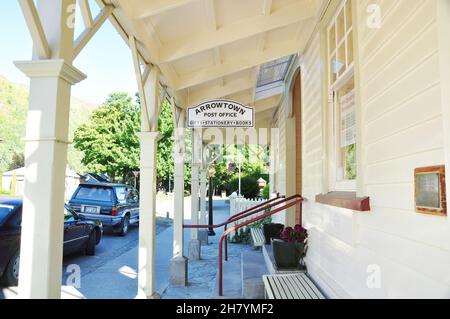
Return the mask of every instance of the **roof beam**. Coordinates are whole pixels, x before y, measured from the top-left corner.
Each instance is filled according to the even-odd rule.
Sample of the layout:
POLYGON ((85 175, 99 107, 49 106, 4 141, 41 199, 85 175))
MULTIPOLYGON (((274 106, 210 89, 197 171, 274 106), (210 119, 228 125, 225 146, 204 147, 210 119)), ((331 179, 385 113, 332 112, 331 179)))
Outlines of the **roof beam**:
MULTIPOLYGON (((254 108, 256 113, 267 111, 267 110, 278 106, 282 98, 283 94, 279 94, 255 101, 253 105, 254 108)), ((234 100, 241 103, 245 105, 250 105, 253 101, 253 97, 250 92, 244 92, 246 93, 230 95, 226 97, 227 99, 234 100)))
POLYGON ((82 50, 97 32, 106 20, 112 13, 114 9, 113 5, 109 5, 104 7, 95 19, 91 28, 86 28, 79 36, 76 40, 74 44, 74 49, 73 56, 74 60, 82 50))
MULTIPOLYGON (((144 89, 144 85, 146 81, 142 73, 141 66, 137 44, 135 37, 131 34, 129 37, 129 45, 132 55, 133 64, 134 66, 137 85, 138 87, 139 95, 141 102, 142 112, 144 116, 143 122, 144 122, 149 130, 151 126, 150 121, 150 116, 148 111, 146 97, 144 89)), ((150 71, 151 66, 146 66, 146 71, 144 72, 149 74, 144 75, 148 78, 150 71)))
POLYGON ((134 16, 135 19, 144 19, 156 15, 161 14, 167 11, 175 9, 188 4, 197 0, 161 0, 143 1, 139 0, 139 13, 136 13, 134 16))
POLYGON ((180 90, 194 86, 226 76, 237 72, 256 67, 260 65, 298 52, 301 48, 299 41, 291 41, 283 45, 281 44, 265 50, 262 52, 258 51, 252 54, 247 54, 231 61, 200 70, 194 73, 180 77, 176 90, 180 90))
POLYGON ((260 34, 272 30, 297 23, 297 22, 314 17, 317 11, 314 1, 302 0, 283 7, 269 15, 260 15, 250 18, 241 20, 232 24, 224 26, 216 30, 208 30, 202 33, 197 33, 189 37, 169 43, 160 49, 160 63, 166 63, 220 46, 260 34))
POLYGON ((233 94, 247 90, 253 89, 253 80, 248 78, 249 77, 245 77, 237 80, 231 81, 224 85, 217 85, 210 87, 210 86, 189 91, 189 101, 191 105, 196 105, 202 102, 213 99, 220 98, 233 94))
POLYGON ((85 27, 86 28, 92 28, 94 23, 88 0, 80 0, 79 2, 79 6, 81 10, 81 13, 85 27))
MULTIPOLYGON (((254 75, 254 85, 252 93, 253 97, 253 101, 252 104, 254 104, 256 96, 256 90, 260 72, 260 65, 256 67, 255 66, 254 75)), ((271 0, 263 0, 263 5, 262 12, 264 16, 268 16, 271 14, 273 1, 271 0)), ((262 51, 260 52, 264 51, 266 44, 266 33, 261 33, 259 41, 257 50, 262 51)))
POLYGON ((19 0, 19 3, 27 24, 30 33, 32 37, 34 46, 36 53, 40 59, 48 59, 51 54, 51 50, 49 46, 47 38, 42 26, 40 18, 33 0, 19 0))

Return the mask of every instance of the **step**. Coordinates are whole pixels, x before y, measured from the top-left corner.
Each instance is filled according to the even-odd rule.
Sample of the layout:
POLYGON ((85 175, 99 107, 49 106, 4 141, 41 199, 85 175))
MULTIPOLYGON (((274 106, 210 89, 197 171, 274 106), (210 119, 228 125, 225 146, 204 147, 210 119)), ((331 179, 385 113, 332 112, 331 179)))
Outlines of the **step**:
POLYGON ((268 274, 263 255, 258 251, 247 251, 242 253, 241 258, 241 271, 242 293, 242 298, 247 299, 264 299, 264 284, 261 276, 268 274))
POLYGON ((306 267, 299 266, 298 268, 286 268, 280 269, 276 266, 275 259, 273 253, 272 246, 270 245, 263 245, 262 250, 266 268, 269 274, 285 274, 298 273, 307 272, 307 271, 306 267))

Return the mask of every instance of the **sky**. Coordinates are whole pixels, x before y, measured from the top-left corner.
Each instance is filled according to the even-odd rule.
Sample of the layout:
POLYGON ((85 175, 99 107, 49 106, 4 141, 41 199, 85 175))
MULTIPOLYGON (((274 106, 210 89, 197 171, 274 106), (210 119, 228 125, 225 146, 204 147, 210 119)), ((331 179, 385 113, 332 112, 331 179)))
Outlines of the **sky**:
MULTIPOLYGON (((130 50, 110 22, 106 22, 74 61, 73 65, 89 77, 72 88, 72 96, 92 103, 101 104, 111 92, 126 92, 134 96, 137 88, 133 65, 130 50)), ((0 74, 13 82, 28 85, 29 79, 13 65, 13 61, 30 60, 32 53, 32 41, 19 5, 17 0, 0 0, 0 74)), ((81 16, 77 13, 75 31, 76 36, 81 33, 84 27, 81 16)), ((89 0, 94 16, 100 11, 94 0, 89 0)))

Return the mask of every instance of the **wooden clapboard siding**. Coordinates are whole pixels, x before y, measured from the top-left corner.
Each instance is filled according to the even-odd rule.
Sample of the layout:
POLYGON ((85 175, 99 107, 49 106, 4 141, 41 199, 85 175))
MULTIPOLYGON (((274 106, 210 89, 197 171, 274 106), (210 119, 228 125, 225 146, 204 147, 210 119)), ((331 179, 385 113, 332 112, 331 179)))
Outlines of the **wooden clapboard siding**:
MULTIPOLYGON (((322 101, 321 97, 322 93, 321 79, 322 75, 320 68, 321 61, 320 56, 320 38, 318 32, 314 37, 308 49, 304 54, 303 61, 301 68, 301 83, 302 101, 301 106, 302 112, 302 160, 303 164, 302 171, 302 195, 309 200, 313 200, 316 194, 322 192, 322 101)), ((303 206, 308 205, 305 201, 303 206)))
MULTIPOLYGON (((294 84, 292 92, 292 100, 294 113, 295 123, 295 149, 296 153, 295 166, 296 173, 295 182, 296 194, 302 194, 302 130, 301 95, 301 74, 299 70, 294 79, 294 84)), ((302 224, 302 205, 296 205, 295 214, 295 224, 302 224)))
MULTIPOLYGON (((340 297, 385 298, 425 297, 450 298, 450 280, 448 266, 450 262, 450 224, 445 217, 430 216, 416 213, 414 209, 414 168, 444 164, 445 157, 441 92, 445 89, 441 83, 442 71, 439 60, 440 48, 437 29, 437 0, 363 0, 358 2, 357 22, 359 50, 361 105, 362 149, 363 195, 370 196, 371 212, 364 214, 307 201, 304 206, 303 215, 310 230, 309 247, 307 262, 310 273, 324 284, 332 295, 340 297), (366 26, 368 4, 377 4, 381 7, 382 21, 380 29, 371 29, 366 26), (371 290, 366 284, 373 266, 379 267, 381 278, 381 288, 371 290)), ((321 161, 323 147, 321 133, 324 124, 321 120, 320 82, 320 41, 318 36, 310 44, 305 54, 302 66, 303 130, 303 193, 308 198, 323 191, 321 187, 323 171, 321 161), (319 93, 311 94, 312 89, 319 93)))

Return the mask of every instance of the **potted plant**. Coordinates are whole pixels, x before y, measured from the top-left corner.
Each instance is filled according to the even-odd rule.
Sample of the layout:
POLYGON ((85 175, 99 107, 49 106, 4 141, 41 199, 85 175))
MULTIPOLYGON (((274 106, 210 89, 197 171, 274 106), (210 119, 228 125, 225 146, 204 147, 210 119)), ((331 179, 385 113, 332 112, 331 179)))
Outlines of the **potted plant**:
POLYGON ((263 224, 263 232, 265 239, 265 244, 270 245, 272 239, 280 239, 280 235, 284 228, 284 224, 272 223, 271 222, 263 224))
POLYGON ((306 254, 306 247, 307 239, 308 235, 306 230, 301 225, 297 225, 293 228, 291 227, 287 227, 282 230, 280 235, 280 239, 272 239, 272 245, 273 253, 276 265, 278 269, 283 268, 299 268, 299 264, 301 260, 306 254))

